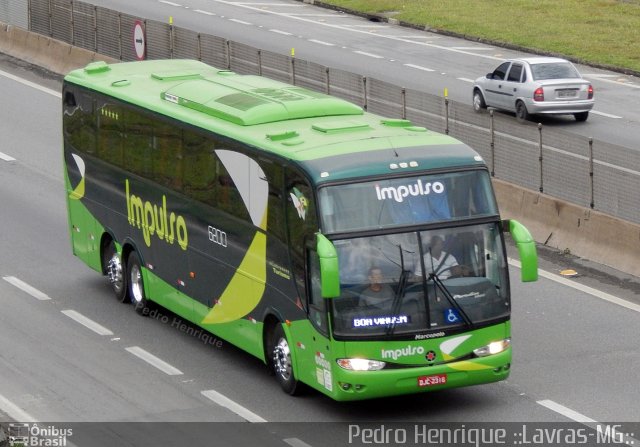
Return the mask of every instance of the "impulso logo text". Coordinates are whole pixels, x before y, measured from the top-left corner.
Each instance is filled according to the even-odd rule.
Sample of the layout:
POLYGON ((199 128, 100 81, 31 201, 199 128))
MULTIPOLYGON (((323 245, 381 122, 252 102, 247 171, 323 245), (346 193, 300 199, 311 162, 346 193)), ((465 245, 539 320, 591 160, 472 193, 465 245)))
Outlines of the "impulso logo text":
POLYGON ((382 187, 376 184, 376 194, 378 200, 383 200, 392 199, 400 203, 404 201, 404 198, 411 196, 425 196, 432 193, 439 194, 443 193, 445 189, 444 184, 440 182, 424 182, 420 179, 417 179, 414 183, 395 187, 394 186, 382 187))
POLYGON ((149 248, 151 244, 151 236, 155 236, 169 244, 173 244, 177 240, 179 246, 185 251, 188 246, 188 234, 185 219, 180 215, 176 215, 173 211, 168 214, 165 194, 162 197, 162 204, 158 205, 142 199, 142 198, 130 193, 130 188, 128 178, 125 182, 126 193, 127 215, 129 224, 142 230, 144 241, 149 248))
POLYGON ((417 355, 421 355, 425 353, 424 347, 418 346, 413 346, 409 345, 403 348, 393 349, 382 349, 381 352, 382 358, 390 358, 396 360, 401 357, 417 355))

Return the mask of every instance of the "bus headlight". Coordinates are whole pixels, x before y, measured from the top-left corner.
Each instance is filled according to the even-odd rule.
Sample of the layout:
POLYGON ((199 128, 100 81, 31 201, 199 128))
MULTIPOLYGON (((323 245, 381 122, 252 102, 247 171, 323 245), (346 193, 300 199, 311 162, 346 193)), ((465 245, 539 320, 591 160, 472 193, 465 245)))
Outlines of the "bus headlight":
POLYGON ((337 362, 340 367, 347 370, 358 371, 376 371, 382 369, 387 364, 383 361, 355 358, 351 359, 337 359, 337 362))
POLYGON ((494 342, 480 348, 475 349, 473 352, 477 357, 483 357, 491 355, 497 354, 506 350, 510 345, 510 339, 506 339, 494 342))

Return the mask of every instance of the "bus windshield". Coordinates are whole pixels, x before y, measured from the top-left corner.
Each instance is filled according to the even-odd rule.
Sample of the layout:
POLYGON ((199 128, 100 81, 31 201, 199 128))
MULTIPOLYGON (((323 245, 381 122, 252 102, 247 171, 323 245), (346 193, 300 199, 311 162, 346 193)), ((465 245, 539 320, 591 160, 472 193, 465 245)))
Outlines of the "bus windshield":
POLYGON ((323 229, 325 234, 379 229, 471 218, 497 215, 498 211, 492 191, 490 179, 487 170, 472 170, 474 171, 451 172, 408 177, 394 178, 341 185, 330 186, 320 189, 319 197, 323 229))
POLYGON ((392 335, 446 330, 476 326, 508 317, 510 310, 506 260, 498 223, 492 223, 423 231, 416 231, 379 236, 334 240, 340 267, 341 296, 331 300, 333 304, 333 332, 337 337, 382 337, 392 335))

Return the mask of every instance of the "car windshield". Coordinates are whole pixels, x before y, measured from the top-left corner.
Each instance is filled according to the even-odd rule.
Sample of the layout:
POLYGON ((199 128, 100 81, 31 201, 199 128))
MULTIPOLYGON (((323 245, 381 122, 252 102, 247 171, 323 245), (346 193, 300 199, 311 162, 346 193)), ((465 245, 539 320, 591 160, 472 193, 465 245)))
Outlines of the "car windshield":
POLYGON ((406 177, 401 177, 341 185, 324 187, 319 191, 320 211, 322 218, 322 229, 324 234, 345 232, 373 230, 462 219, 467 218, 493 216, 498 214, 488 172, 484 169, 471 171, 453 172, 406 177))
POLYGON ((458 327, 476 326, 508 316, 510 309, 507 282, 506 261, 498 224, 494 223, 339 240, 333 241, 337 251, 340 270, 341 296, 331 300, 333 309, 333 333, 337 338, 364 337, 384 338, 393 335, 431 332, 435 334, 458 327))
POLYGON ((567 79, 582 78, 573 65, 568 62, 563 62, 557 63, 548 63, 532 64, 531 67, 532 75, 534 80, 563 79, 567 79))

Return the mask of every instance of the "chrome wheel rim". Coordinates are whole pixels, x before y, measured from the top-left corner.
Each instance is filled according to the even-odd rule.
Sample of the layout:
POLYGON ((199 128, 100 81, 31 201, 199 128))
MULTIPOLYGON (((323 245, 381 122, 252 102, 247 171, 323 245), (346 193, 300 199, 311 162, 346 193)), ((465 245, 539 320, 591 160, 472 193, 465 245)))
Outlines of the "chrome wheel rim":
POLYGON ((143 288, 142 277, 139 265, 135 264, 131 266, 131 272, 130 276, 131 282, 131 292, 132 300, 136 303, 140 303, 143 299, 143 288))
POLYGON ((108 263, 107 268, 107 275, 110 282, 115 292, 118 293, 122 292, 124 286, 122 264, 119 255, 115 252, 108 263))
POLYGON ((274 348, 273 355, 273 359, 274 363, 275 371, 282 379, 286 381, 290 380, 292 375, 292 371, 290 349, 287 341, 284 337, 280 338, 278 342, 274 348))

